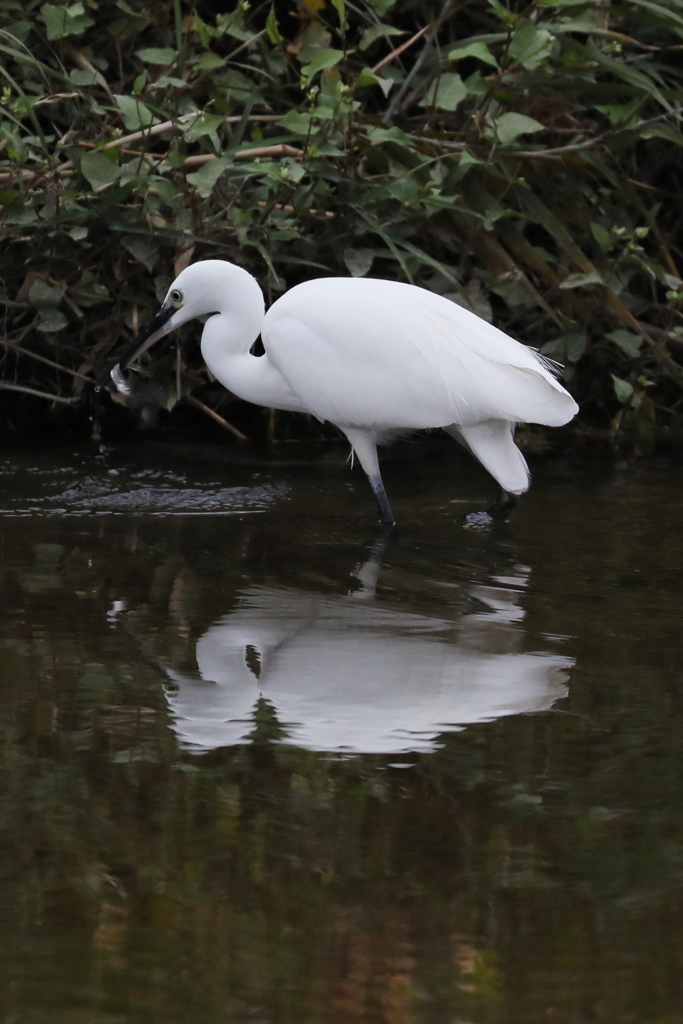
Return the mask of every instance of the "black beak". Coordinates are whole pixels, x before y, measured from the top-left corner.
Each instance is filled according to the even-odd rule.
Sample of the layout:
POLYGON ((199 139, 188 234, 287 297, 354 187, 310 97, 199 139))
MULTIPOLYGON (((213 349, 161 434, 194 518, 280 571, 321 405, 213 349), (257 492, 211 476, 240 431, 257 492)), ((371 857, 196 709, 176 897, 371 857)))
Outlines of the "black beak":
POLYGON ((96 391, 102 388, 111 380, 111 371, 116 367, 123 371, 140 355, 159 339, 170 331, 169 321, 177 310, 173 305, 161 309, 147 326, 140 332, 136 338, 120 347, 108 360, 107 370, 99 377, 96 383, 96 391))

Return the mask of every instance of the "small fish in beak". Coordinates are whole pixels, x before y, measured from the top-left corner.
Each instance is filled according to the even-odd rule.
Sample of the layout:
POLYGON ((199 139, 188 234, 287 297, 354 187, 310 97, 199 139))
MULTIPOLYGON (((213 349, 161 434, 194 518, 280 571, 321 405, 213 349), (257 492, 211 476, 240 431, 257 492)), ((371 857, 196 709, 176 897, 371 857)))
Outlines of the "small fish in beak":
POLYGON ((131 396, 133 390, 121 371, 119 364, 117 364, 110 370, 110 378, 119 393, 124 396, 129 397, 131 396))
POLYGON ((102 390, 108 383, 113 382, 118 392, 123 395, 130 395, 130 386, 123 375, 123 371, 129 367, 138 357, 162 337, 169 333, 173 328, 170 322, 173 315, 177 310, 175 306, 169 305, 161 309, 147 326, 140 332, 136 338, 122 346, 114 354, 109 362, 108 368, 98 379, 95 386, 97 391, 102 390))

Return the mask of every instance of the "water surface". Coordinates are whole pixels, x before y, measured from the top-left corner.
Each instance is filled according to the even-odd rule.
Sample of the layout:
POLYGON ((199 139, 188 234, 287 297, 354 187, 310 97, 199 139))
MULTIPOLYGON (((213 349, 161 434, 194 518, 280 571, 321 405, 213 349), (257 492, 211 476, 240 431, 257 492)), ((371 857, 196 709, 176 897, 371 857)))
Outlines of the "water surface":
POLYGON ((467 530, 461 517, 494 497, 487 476, 445 444, 406 445, 387 454, 384 479, 401 527, 389 541, 377 534, 369 487, 338 446, 283 445, 273 453, 218 447, 172 448, 150 443, 136 447, 4 452, 0 459, 0 753, 3 781, 0 796, 0 1018, 5 1024, 315 1022, 392 1024, 679 1021, 682 998, 683 793, 681 587, 683 486, 680 466, 666 462, 625 464, 537 463, 532 489, 508 524, 467 530))

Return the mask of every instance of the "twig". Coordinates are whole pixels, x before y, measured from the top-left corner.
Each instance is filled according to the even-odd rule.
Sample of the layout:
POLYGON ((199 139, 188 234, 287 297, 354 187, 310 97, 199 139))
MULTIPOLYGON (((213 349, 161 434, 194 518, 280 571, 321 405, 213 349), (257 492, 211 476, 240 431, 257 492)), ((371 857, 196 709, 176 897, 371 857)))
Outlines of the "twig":
MULTIPOLYGON (((285 144, 277 144, 270 146, 264 146, 238 151, 232 154, 235 160, 254 159, 268 157, 290 157, 297 160, 303 160, 303 153, 295 147, 285 144)), ((191 157, 187 157, 181 166, 187 168, 204 165, 218 158, 213 154, 200 154, 191 157)), ((44 173, 25 170, 19 170, 25 184, 30 186, 37 179, 44 176, 44 173)), ((123 149, 124 154, 140 157, 154 156, 160 164, 165 158, 164 154, 154 154, 144 151, 123 149)), ((56 173, 63 178, 71 177, 75 172, 72 162, 68 162, 57 169, 56 173)), ((117 179, 113 179, 92 190, 96 194, 105 190, 115 184, 117 179)), ((13 174, 0 172, 0 184, 10 183, 13 179, 13 174)), ((96 144, 87 142, 79 142, 80 147, 91 149, 97 149, 96 144)))
POLYGON ((683 336, 675 334, 671 331, 640 320, 638 322, 639 329, 648 333, 655 339, 660 339, 665 342, 672 342, 679 346, 683 345, 683 336))
MULTIPOLYGON (((253 159, 270 156, 277 157, 288 156, 299 160, 303 159, 303 154, 299 149, 287 144, 268 145, 235 152, 233 155, 235 159, 253 159)), ((200 154, 185 158, 183 166, 196 166, 205 164, 217 158, 214 154, 200 154)))
POLYGON ((76 92, 72 92, 70 93, 59 93, 50 95, 38 101, 33 105, 33 109, 46 105, 61 101, 65 99, 76 98, 80 96, 80 93, 76 92))
POLYGON ((566 146, 549 148, 544 150, 506 150, 502 148, 497 149, 498 156, 503 157, 516 157, 550 159, 555 159, 567 154, 584 151, 600 144, 612 132, 606 132, 594 138, 586 140, 580 143, 572 144, 566 146))
MULTIPOLYGON (((182 115, 175 120, 168 120, 111 141, 103 145, 102 149, 118 148, 140 139, 158 135, 183 125, 192 123, 202 112, 193 112, 188 114, 182 115)), ((279 122, 285 115, 251 115, 249 120, 256 122, 279 122)), ((240 116, 229 116, 224 119, 225 124, 237 123, 241 120, 240 116)))
MULTIPOLYGON (((450 14, 451 0, 445 0, 441 13, 434 22, 426 26, 420 31, 419 35, 428 34, 421 52, 415 61, 399 91, 390 102, 382 119, 386 124, 391 121, 397 109, 405 96, 412 81, 424 62, 427 56, 442 23, 450 14)), ((406 43, 403 48, 416 40, 417 35, 406 43)), ((409 103, 414 96, 411 92, 409 103)))
MULTIPOLYGON (((681 46, 670 46, 664 47, 645 44, 634 38, 626 34, 609 29, 592 26, 590 29, 591 36, 601 36, 609 39, 613 39, 625 45, 632 46, 648 52, 667 52, 671 50, 681 49, 681 46)), ((578 31, 585 31, 583 27, 578 27, 576 23, 570 22, 564 25, 555 25, 553 31, 559 34, 566 34, 578 31)))
POLYGON ((67 41, 63 43, 64 50, 68 53, 79 67, 93 75, 94 80, 105 90, 112 103, 114 102, 114 96, 105 78, 93 65, 85 56, 67 41))
POLYGON ((668 111, 632 125, 611 128, 590 139, 583 142, 544 150, 519 150, 507 152, 498 148, 498 154, 515 155, 526 157, 541 157, 560 156, 566 153, 577 152, 593 147, 623 132, 634 131, 640 131, 644 128, 656 123, 669 119, 675 113, 679 121, 681 116, 680 111, 668 111))
MULTIPOLYGON (((291 213, 296 213, 301 212, 293 206, 289 204, 284 204, 278 203, 272 204, 262 200, 257 202, 257 205, 262 208, 266 208, 270 210, 276 210, 291 213)), ((322 214, 329 219, 333 219, 337 216, 333 211, 325 210, 320 210, 316 208, 307 208, 305 212, 313 216, 322 214)))
POLYGON ((248 437, 208 406, 192 395, 188 395, 187 401, 219 424, 225 429, 232 433, 237 438, 244 441, 248 440, 248 437))
POLYGON ((23 348, 16 344, 8 340, 0 339, 0 343, 10 350, 29 357, 37 361, 77 378, 92 383, 92 378, 77 371, 68 368, 48 358, 23 348))
POLYGON ((384 58, 371 68, 372 72, 376 73, 383 68, 410 47, 432 28, 432 24, 427 24, 408 40, 392 51, 384 58))
POLYGON ((65 404, 75 404, 81 400, 76 397, 69 398, 57 395, 53 395, 31 388, 15 384, 4 380, 0 380, 0 389, 9 390, 23 393, 50 401, 65 404))
POLYGON ((234 50, 229 53, 225 58, 226 64, 242 51, 250 46, 255 41, 266 34, 267 29, 263 29, 242 43, 234 50))
MULTIPOLYGON (((291 156, 296 159, 303 159, 303 154, 299 149, 287 144, 275 144, 237 151, 233 155, 235 159, 249 159, 268 156, 291 156)), ((195 166, 209 162, 217 158, 215 154, 201 154, 185 158, 182 166, 195 166)), ((125 155, 140 157, 148 156, 150 151, 127 149, 122 149, 121 152, 125 155)), ((99 148, 96 143, 82 141, 78 144, 82 147, 94 150, 99 148)), ((152 154, 157 157, 161 154, 152 154)), ((70 171, 71 167, 66 169, 70 171)))
MULTIPOLYGON (((550 158, 557 158, 564 155, 583 151, 596 146, 621 132, 639 130, 650 125, 670 118, 672 114, 668 111, 631 126, 611 128, 592 138, 564 146, 541 149, 520 150, 497 147, 496 152, 499 157, 550 158)), ((415 133, 409 133, 409 138, 416 142, 427 143, 436 147, 440 146, 444 148, 455 152, 469 149, 476 155, 477 147, 485 154, 484 147, 464 141, 453 141, 415 133)), ((546 131, 553 132, 549 127, 546 131)))

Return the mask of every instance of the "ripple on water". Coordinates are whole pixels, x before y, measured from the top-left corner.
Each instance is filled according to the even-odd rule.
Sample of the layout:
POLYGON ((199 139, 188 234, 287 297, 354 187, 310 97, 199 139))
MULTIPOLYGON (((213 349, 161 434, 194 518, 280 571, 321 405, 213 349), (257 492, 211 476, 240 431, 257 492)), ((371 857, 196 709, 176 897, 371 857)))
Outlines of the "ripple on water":
POLYGON ((73 463, 28 466, 7 458, 0 465, 0 476, 3 480, 0 514, 13 517, 107 515, 136 513, 150 515, 228 515, 262 512, 287 490, 280 484, 239 485, 228 487, 207 472, 181 473, 176 470, 122 465, 113 467, 99 455, 89 459, 74 457, 73 463))

